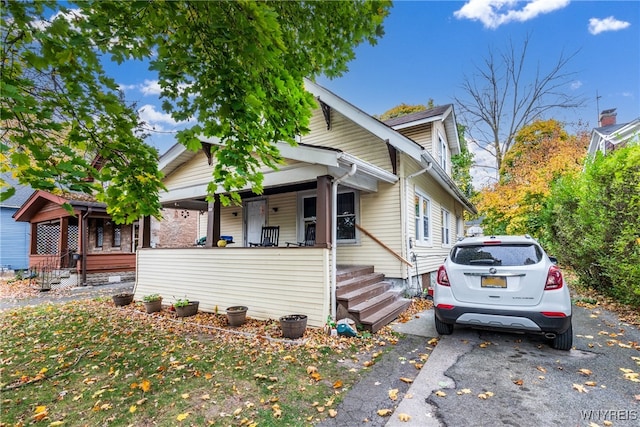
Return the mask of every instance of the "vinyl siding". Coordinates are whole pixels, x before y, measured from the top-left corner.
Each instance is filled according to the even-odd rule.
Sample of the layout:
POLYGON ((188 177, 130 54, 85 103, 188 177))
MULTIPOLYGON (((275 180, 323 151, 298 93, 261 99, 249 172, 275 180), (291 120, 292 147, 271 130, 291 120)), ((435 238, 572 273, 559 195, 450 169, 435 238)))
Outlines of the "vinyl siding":
MULTIPOLYGON (((417 190, 431 200, 431 244, 427 245, 414 243, 412 250, 417 256, 413 274, 417 271, 421 274, 436 271, 443 261, 456 239, 455 232, 455 215, 462 215, 462 206, 457 202, 426 172, 408 181, 406 203, 409 235, 415 242, 415 219, 414 198, 417 190), (450 214, 450 245, 444 247, 441 242, 441 208, 448 210, 450 214)), ((404 166, 404 175, 408 176, 420 170, 416 163, 403 156, 404 166)))
POLYGON ((433 154, 433 123, 426 123, 413 127, 399 130, 400 133, 416 142, 426 149, 429 153, 433 154))
POLYGON ((331 110, 332 125, 331 130, 327 130, 327 126, 323 115, 320 109, 315 109, 310 122, 310 133, 302 136, 301 142, 307 144, 338 149, 348 153, 384 169, 392 173, 392 167, 388 150, 385 142, 380 139, 369 132, 356 125, 335 110, 331 110))
POLYGON ((290 314, 304 314, 308 316, 308 326, 322 327, 329 311, 329 250, 322 248, 300 248, 296 249, 278 248, 228 248, 157 249, 142 249, 138 251, 138 276, 134 297, 139 300, 148 294, 155 293, 162 295, 164 304, 171 304, 177 297, 200 301, 199 310, 207 312, 223 312, 228 307, 238 305, 248 306, 247 316, 260 320, 275 319, 290 314))
MULTIPOLYGON (((360 193, 360 213, 359 224, 370 233, 401 256, 403 248, 402 239, 403 234, 400 213, 400 193, 398 184, 393 185, 380 183, 378 193, 360 193)), ((406 276, 406 266, 391 253, 368 236, 357 230, 359 236, 357 244, 339 244, 337 250, 338 264, 365 265, 374 265, 376 272, 382 273, 391 278, 402 278, 406 276)))

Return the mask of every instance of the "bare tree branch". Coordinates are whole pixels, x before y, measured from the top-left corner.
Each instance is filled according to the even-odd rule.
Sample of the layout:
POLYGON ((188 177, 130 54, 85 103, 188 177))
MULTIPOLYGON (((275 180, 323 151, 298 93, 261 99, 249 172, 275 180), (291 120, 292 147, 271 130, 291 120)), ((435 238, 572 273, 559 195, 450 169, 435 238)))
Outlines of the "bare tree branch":
POLYGON ((481 67, 477 65, 472 76, 465 76, 461 87, 466 96, 454 98, 460 112, 459 116, 467 129, 471 140, 479 147, 491 152, 496 160, 496 167, 499 171, 506 154, 512 147, 516 133, 523 127, 559 109, 573 109, 583 107, 585 98, 570 93, 568 87, 577 73, 566 70, 570 62, 575 58, 579 51, 566 55, 563 51, 549 70, 543 71, 538 63, 534 68, 528 63, 530 35, 527 35, 520 47, 516 46, 510 41, 506 50, 497 54, 490 50, 481 67), (529 74, 534 69, 533 77, 529 74))

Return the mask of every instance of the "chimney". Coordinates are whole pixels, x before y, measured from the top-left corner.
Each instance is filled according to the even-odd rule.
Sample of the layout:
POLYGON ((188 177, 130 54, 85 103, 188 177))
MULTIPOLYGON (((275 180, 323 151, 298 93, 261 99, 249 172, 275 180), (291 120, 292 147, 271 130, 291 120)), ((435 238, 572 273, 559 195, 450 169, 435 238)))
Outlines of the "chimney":
POLYGON ((612 108, 612 109, 603 110, 600 115, 600 126, 602 127, 616 124, 616 118, 617 114, 616 112, 616 108, 612 108))

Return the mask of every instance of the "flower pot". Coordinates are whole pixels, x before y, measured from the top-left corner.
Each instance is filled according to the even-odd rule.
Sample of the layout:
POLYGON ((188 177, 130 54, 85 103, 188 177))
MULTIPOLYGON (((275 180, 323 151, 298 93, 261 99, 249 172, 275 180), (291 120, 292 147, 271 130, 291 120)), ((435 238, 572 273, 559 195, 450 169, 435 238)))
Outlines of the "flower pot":
POLYGON ((133 300, 134 295, 131 293, 124 293, 122 294, 117 294, 112 296, 113 301, 116 307, 129 305, 133 300))
POLYGON ((186 317, 193 316, 197 314, 199 305, 199 301, 190 301, 188 305, 184 306, 175 306, 175 309, 177 317, 186 317))
POLYGON ((246 319, 246 313, 248 309, 246 306, 235 306, 229 307, 226 310, 227 317, 229 326, 235 327, 240 326, 245 323, 246 319))
POLYGON ((159 300, 149 301, 145 301, 144 304, 146 312, 147 313, 152 313, 161 311, 162 307, 162 299, 157 299, 159 300))
POLYGON ((307 315, 296 314, 284 316, 279 319, 282 331, 283 337, 286 338, 295 339, 299 338, 303 336, 306 329, 307 319, 307 315))

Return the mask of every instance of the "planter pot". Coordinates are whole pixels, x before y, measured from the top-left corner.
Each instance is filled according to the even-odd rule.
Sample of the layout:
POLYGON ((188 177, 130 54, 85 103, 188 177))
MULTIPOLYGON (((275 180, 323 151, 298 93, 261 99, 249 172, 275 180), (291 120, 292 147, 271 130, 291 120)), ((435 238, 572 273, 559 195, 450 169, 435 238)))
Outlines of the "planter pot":
POLYGON ((159 299, 159 300, 144 302, 146 313, 152 313, 161 311, 162 307, 162 299, 159 299))
POLYGON ((175 309, 177 317, 186 317, 193 316, 197 314, 199 305, 199 301, 190 301, 188 305, 184 306, 179 306, 181 307, 176 306, 175 309))
POLYGON ((246 306, 235 306, 229 307, 226 310, 227 317, 229 326, 235 327, 240 326, 245 323, 246 319, 246 313, 248 309, 246 306))
POLYGON ((285 338, 296 339, 303 336, 306 329, 307 321, 307 315, 296 314, 284 316, 279 319, 284 339, 285 338))
POLYGON ((121 294, 113 295, 112 298, 114 303, 116 307, 129 305, 133 300, 134 295, 132 293, 130 294, 121 294))

